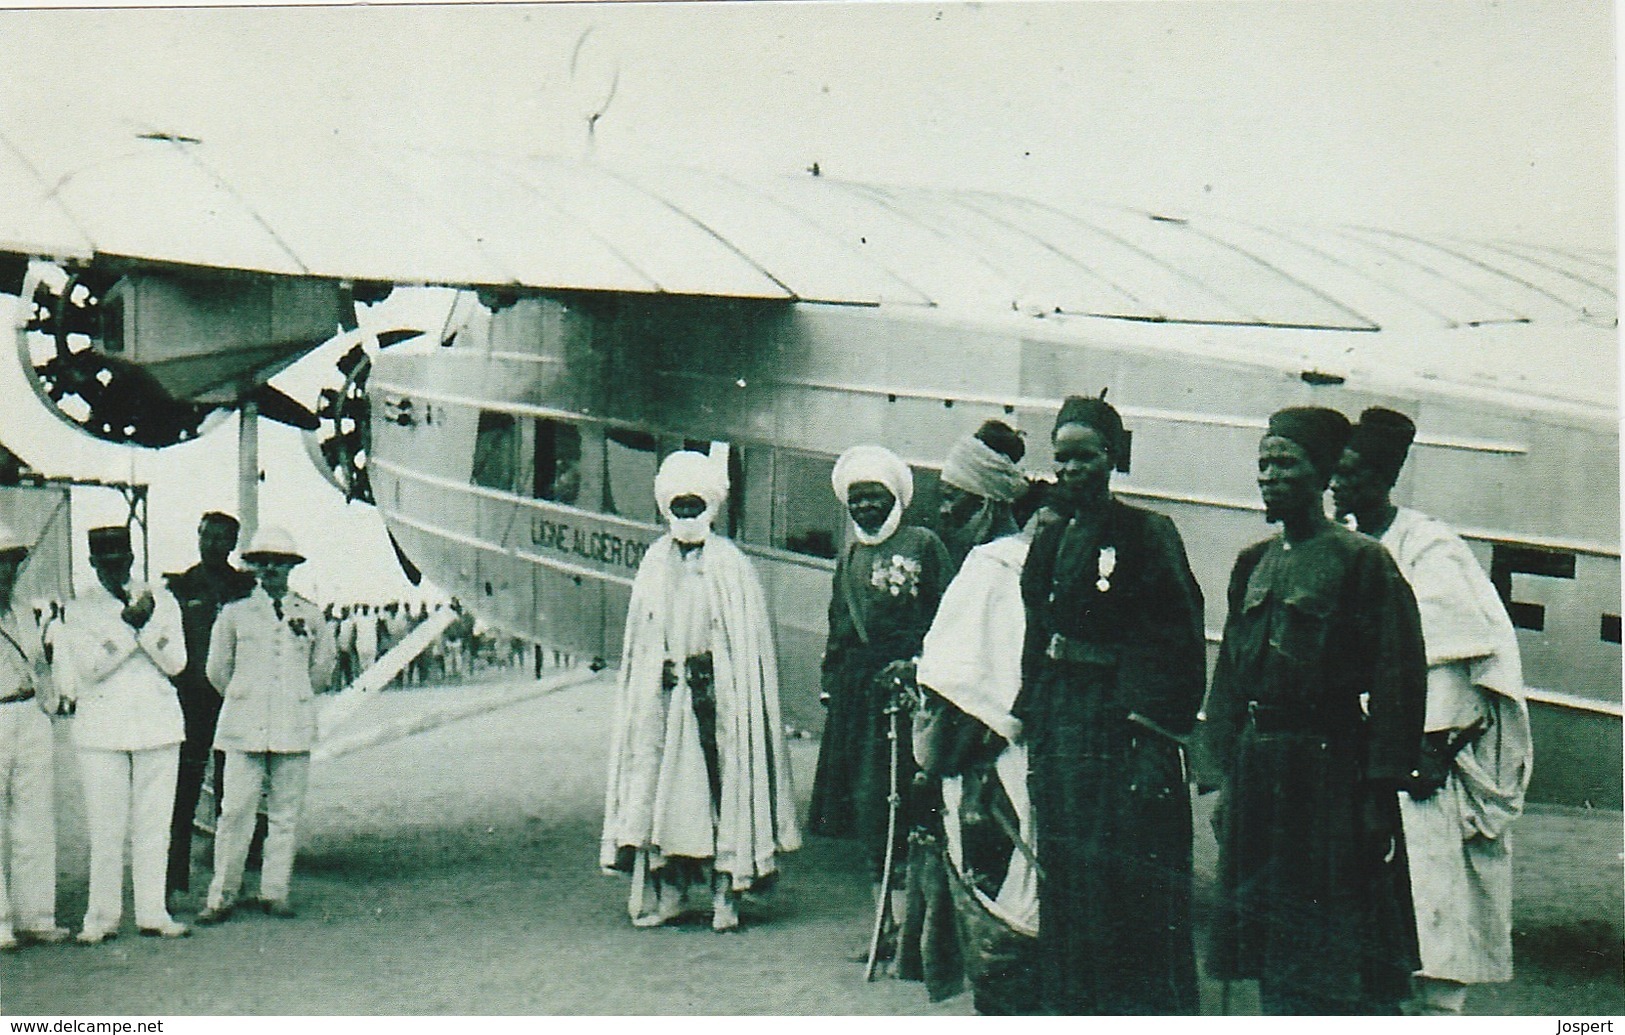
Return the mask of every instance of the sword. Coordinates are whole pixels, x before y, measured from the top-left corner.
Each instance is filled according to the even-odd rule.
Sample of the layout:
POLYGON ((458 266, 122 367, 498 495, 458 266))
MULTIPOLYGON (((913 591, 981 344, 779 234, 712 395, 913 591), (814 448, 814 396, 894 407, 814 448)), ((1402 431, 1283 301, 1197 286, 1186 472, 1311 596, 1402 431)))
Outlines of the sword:
MULTIPOLYGON (((903 708, 901 692, 894 692, 884 711, 889 718, 887 737, 889 742, 888 813, 883 869, 864 977, 865 982, 874 981, 882 941, 890 914, 890 898, 895 850, 895 837, 902 796, 898 786, 900 771, 899 753, 900 725, 903 708)), ((900 681, 894 681, 894 690, 900 688, 900 681)))

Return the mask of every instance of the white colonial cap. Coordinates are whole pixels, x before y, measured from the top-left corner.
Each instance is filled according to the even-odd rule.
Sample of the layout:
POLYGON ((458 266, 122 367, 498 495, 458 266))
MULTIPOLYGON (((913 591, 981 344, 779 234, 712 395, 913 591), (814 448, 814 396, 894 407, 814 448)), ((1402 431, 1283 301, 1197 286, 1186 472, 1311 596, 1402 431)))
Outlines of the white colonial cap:
POLYGON ((15 553, 27 553, 31 548, 33 544, 23 537, 12 526, 0 520, 0 556, 15 553))
POLYGON ((249 548, 242 552, 243 559, 247 562, 252 562, 258 559, 291 561, 296 564, 304 562, 306 558, 299 550, 290 534, 281 528, 273 527, 264 527, 257 531, 249 548))

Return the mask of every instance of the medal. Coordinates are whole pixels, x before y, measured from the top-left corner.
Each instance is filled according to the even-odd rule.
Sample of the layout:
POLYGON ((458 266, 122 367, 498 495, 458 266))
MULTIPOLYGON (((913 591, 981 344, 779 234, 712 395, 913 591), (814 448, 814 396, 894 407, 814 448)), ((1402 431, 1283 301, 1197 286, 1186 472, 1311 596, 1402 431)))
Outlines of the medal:
POLYGON ((1095 585, 1099 592, 1104 593, 1110 590, 1110 576, 1114 572, 1116 563, 1116 549, 1110 545, 1100 548, 1097 568, 1099 575, 1095 585))

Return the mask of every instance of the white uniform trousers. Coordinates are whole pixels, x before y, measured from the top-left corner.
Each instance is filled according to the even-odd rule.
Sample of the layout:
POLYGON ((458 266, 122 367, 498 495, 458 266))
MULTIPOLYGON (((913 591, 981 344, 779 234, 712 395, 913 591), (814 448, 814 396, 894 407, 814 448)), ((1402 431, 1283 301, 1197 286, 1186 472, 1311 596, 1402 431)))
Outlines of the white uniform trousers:
POLYGON ((53 742, 52 720, 31 700, 0 704, 0 932, 49 930, 56 927, 56 860, 53 742))
POLYGON ((149 749, 128 751, 80 748, 79 755, 85 795, 91 853, 89 899, 83 927, 87 930, 116 930, 122 918, 125 843, 129 842, 136 921, 141 928, 160 928, 172 922, 165 903, 168 844, 177 777, 179 744, 149 749))
POLYGON ((226 751, 224 796, 216 833, 213 877, 208 893, 207 906, 218 908, 238 898, 261 795, 265 791, 268 826, 263 852, 259 896, 264 901, 282 901, 288 898, 297 843, 297 823, 307 790, 310 754, 226 751))

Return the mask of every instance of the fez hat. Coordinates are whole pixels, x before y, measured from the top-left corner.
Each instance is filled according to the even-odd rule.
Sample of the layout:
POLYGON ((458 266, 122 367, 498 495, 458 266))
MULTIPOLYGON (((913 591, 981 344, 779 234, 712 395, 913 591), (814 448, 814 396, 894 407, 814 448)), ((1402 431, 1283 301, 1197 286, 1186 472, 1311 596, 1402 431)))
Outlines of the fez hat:
POLYGON ((87 536, 90 556, 94 559, 100 557, 133 556, 130 533, 126 525, 96 527, 90 529, 87 536))
POLYGON ((15 557, 19 559, 27 554, 32 545, 13 528, 8 524, 0 521, 0 558, 6 558, 15 557))
POLYGON ((1275 412, 1269 419, 1267 435, 1288 439, 1301 447, 1320 474, 1329 480, 1348 441, 1351 427, 1346 417, 1338 411, 1322 407, 1291 407, 1275 412))
POLYGON ((1363 411, 1357 424, 1353 429, 1347 447, 1360 455, 1362 461, 1384 477, 1390 484, 1396 481, 1415 436, 1416 428, 1410 418, 1396 411, 1380 407, 1371 407, 1363 411))
POLYGON ((1103 439, 1114 467, 1122 464, 1124 444, 1124 426, 1120 415, 1116 409, 1104 400, 1104 391, 1101 397, 1070 396, 1065 399, 1058 413, 1055 425, 1056 430, 1068 424, 1080 424, 1094 429, 1103 439))
POLYGON ((306 558, 298 549, 289 533, 277 527, 266 527, 257 531, 250 546, 242 554, 244 561, 251 563, 258 561, 281 561, 296 564, 304 562, 306 558))

